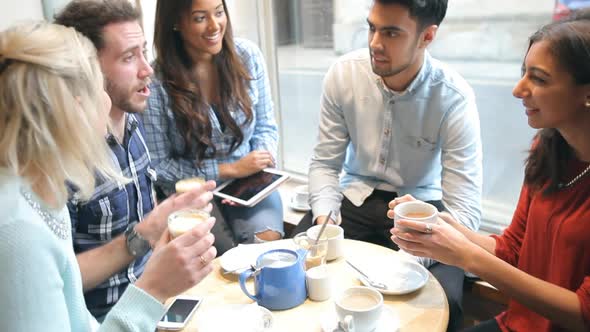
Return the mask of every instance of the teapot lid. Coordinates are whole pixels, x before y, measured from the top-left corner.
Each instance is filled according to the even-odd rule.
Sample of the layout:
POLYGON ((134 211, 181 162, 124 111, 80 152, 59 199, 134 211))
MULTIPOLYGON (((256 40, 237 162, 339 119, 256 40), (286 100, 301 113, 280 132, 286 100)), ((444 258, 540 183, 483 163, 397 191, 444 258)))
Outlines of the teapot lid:
POLYGON ((298 262, 298 254, 294 251, 286 249, 274 249, 266 252, 260 255, 257 260, 257 264, 258 268, 281 268, 293 265, 298 262))

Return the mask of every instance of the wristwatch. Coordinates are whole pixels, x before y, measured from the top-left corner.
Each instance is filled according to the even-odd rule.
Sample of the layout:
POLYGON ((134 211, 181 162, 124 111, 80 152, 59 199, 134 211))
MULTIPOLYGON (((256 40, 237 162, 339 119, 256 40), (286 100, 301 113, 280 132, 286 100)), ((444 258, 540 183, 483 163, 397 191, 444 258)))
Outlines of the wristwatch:
POLYGON ((126 244, 128 252, 134 257, 136 258, 144 256, 151 248, 149 242, 138 233, 135 229, 136 224, 130 224, 127 228, 124 233, 126 240, 126 244))

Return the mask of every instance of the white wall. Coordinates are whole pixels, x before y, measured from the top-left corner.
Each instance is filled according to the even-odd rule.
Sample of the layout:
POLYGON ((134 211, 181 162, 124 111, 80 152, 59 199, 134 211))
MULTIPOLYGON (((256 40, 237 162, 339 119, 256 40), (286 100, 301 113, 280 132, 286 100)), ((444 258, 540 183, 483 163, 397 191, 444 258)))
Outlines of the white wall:
POLYGON ((4 30, 11 25, 19 21, 28 20, 38 20, 43 19, 43 10, 41 0, 19 0, 15 1, 11 0, 0 0, 0 30, 4 30))

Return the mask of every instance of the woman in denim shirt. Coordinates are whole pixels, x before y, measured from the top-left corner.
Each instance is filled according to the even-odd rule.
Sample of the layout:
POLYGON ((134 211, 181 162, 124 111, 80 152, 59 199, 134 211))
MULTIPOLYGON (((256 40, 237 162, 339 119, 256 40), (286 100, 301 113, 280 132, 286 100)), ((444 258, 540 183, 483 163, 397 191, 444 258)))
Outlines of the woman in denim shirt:
MULTIPOLYGON (((155 62, 156 77, 150 87, 151 95, 148 101, 148 109, 143 115, 147 142, 158 177, 157 185, 167 196, 173 192, 175 182, 183 178, 200 177, 210 180, 225 180, 247 177, 267 167, 273 167, 277 149, 278 135, 265 65, 260 50, 250 41, 233 38, 230 19, 223 0, 187 0, 183 1, 157 1, 154 44, 157 58, 155 62)), ((251 243, 256 239, 266 241, 281 239, 283 235, 281 198, 276 191, 255 206, 248 208, 224 201, 216 200, 223 216, 230 225, 236 243, 251 243)))

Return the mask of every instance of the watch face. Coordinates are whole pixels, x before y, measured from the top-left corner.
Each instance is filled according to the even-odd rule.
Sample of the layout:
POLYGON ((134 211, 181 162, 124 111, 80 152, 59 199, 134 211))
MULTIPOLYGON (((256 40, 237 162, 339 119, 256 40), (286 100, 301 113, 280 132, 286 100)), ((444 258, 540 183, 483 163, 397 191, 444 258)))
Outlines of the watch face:
POLYGON ((143 238, 133 229, 131 229, 127 237, 127 243, 128 251, 135 257, 139 257, 145 255, 149 251, 150 247, 149 242, 143 238))

